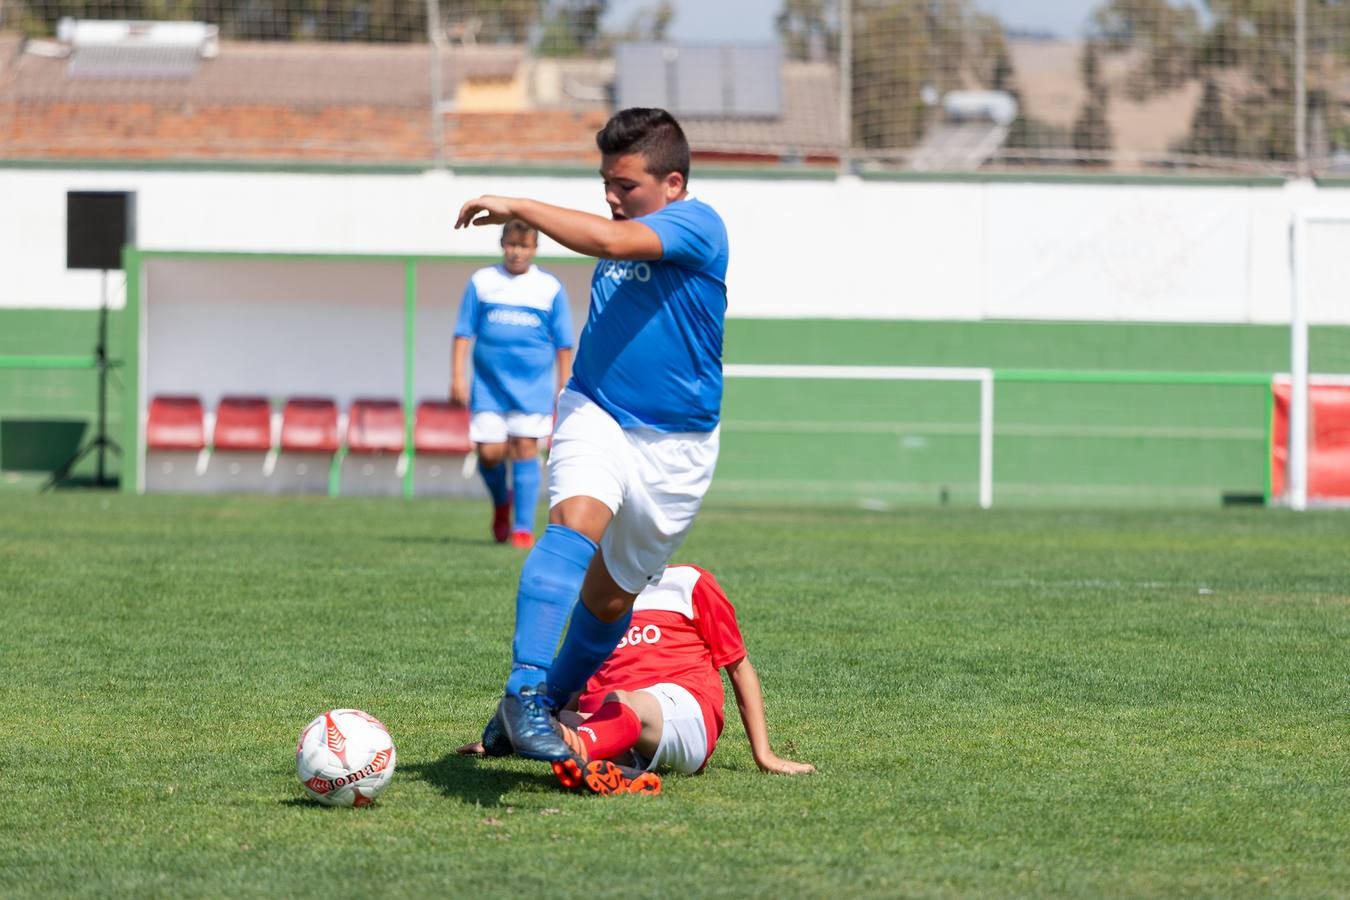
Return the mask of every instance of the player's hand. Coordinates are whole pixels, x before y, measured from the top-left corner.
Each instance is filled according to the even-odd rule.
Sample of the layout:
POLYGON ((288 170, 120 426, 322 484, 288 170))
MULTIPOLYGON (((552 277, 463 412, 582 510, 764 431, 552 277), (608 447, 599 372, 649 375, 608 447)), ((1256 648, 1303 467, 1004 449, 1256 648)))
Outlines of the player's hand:
POLYGON ((764 772, 772 774, 795 775, 816 773, 815 767, 810 764, 785 759, 770 753, 756 760, 758 767, 764 772))
POLYGON ((469 392, 467 384, 456 382, 452 387, 450 395, 450 402, 457 406, 464 407, 468 406, 469 400, 469 392))
POLYGON ((461 755, 475 755, 480 756, 484 755, 484 748, 481 741, 476 741, 457 748, 456 752, 461 755))
POLYGON ((511 199, 497 196, 485 195, 467 202, 462 206, 453 228, 457 229, 473 225, 481 226, 486 225, 503 224, 512 218, 511 199))

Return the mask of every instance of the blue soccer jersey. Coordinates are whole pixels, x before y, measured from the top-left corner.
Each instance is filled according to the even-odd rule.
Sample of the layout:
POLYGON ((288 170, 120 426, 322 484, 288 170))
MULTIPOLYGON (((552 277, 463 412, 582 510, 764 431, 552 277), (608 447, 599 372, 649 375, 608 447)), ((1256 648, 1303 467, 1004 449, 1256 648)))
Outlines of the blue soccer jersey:
POLYGON ((708 432, 718 425, 722 393, 722 341, 727 303, 725 278, 728 261, 728 239, 723 221, 710 206, 690 197, 636 220, 655 230, 662 244, 662 258, 652 261, 599 261, 593 274, 589 311, 569 385, 600 405, 624 428, 644 427, 664 432, 708 432))
POLYGON ((572 326, 566 293, 559 279, 534 266, 521 275, 513 276, 500 264, 475 271, 465 288, 454 337, 474 339, 474 377, 470 404, 473 411, 553 413, 556 390, 554 371, 557 350, 572 347, 572 326))

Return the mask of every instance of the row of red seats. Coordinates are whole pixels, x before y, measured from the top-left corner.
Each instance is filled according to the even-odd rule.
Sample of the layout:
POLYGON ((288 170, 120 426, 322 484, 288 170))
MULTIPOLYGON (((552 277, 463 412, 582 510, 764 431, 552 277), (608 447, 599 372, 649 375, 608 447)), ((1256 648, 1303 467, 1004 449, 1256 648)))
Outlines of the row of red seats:
MULTIPOLYGON (((282 410, 279 449, 284 452, 335 453, 339 447, 339 412, 337 404, 330 398, 299 397, 288 399, 282 410)), ((405 419, 402 405, 396 399, 354 399, 348 410, 345 445, 350 454, 398 454, 405 449, 405 419)), ((204 407, 199 397, 159 395, 150 400, 146 438, 148 449, 200 451, 207 445, 204 407)), ((265 397, 226 395, 217 407, 211 444, 215 450, 268 451, 272 449, 271 405, 265 397)), ((445 401, 423 400, 417 405, 412 444, 417 454, 466 455, 473 449, 468 433, 469 411, 445 401)))

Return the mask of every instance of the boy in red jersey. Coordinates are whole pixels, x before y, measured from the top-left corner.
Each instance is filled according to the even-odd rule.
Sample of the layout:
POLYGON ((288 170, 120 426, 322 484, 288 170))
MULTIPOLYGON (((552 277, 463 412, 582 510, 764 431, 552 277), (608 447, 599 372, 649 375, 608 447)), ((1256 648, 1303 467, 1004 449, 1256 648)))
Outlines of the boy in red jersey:
MULTIPOLYGON (((691 775, 704 769, 723 730, 723 686, 719 669, 727 669, 756 764, 765 772, 793 775, 816 771, 811 765, 780 758, 770 747, 759 679, 747 656, 733 607, 713 575, 693 565, 671 565, 658 582, 642 591, 635 601, 633 619, 621 642, 577 697, 575 714, 560 716, 562 737, 573 751, 571 758, 553 763, 555 775, 565 787, 586 789, 596 793, 660 793, 659 769, 691 775)), ((488 749, 490 755, 510 751, 504 743, 488 749)), ((484 752, 481 744, 470 744, 460 752, 484 752)))

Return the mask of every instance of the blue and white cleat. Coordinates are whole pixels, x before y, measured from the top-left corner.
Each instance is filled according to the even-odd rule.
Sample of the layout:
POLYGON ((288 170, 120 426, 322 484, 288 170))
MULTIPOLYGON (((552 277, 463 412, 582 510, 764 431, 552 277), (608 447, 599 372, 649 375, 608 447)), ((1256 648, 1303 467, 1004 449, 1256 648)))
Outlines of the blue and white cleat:
POLYGON ((493 757, 507 756, 513 754, 513 747, 502 726, 498 711, 494 710, 493 714, 485 726, 481 738, 484 754, 493 757))
POLYGON ((547 687, 542 681, 539 685, 522 687, 518 694, 508 691, 500 702, 496 717, 516 753, 527 758, 548 762, 560 761, 571 757, 572 751, 559 734, 554 711, 547 701, 547 687))

